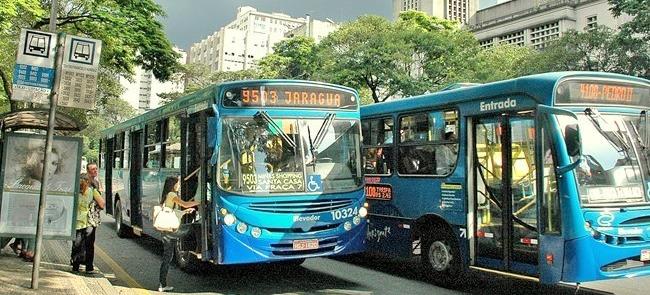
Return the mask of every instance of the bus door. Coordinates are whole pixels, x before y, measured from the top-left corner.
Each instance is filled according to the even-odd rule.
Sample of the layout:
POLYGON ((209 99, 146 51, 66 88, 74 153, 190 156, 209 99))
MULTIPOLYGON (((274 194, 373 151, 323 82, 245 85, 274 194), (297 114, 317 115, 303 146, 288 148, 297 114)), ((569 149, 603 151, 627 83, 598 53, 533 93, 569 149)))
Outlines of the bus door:
POLYGON ((112 184, 113 150, 113 138, 107 138, 102 141, 102 143, 104 150, 104 158, 101 164, 104 171, 104 181, 103 185, 105 190, 103 193, 105 197, 106 207, 106 214, 114 214, 114 210, 113 206, 114 204, 112 188, 112 184))
POLYGON ((193 199, 201 204, 197 210, 197 214, 189 217, 196 223, 193 227, 193 235, 189 235, 184 241, 183 246, 185 250, 199 254, 204 261, 209 259, 210 231, 210 211, 208 206, 207 189, 208 191, 207 133, 207 118, 205 112, 197 112, 184 117, 181 120, 182 129, 181 130, 181 168, 183 181, 181 190, 183 200, 193 199))
POLYGON ((539 239, 537 226, 538 222, 537 217, 538 213, 535 162, 535 115, 531 112, 524 114, 500 114, 496 116, 477 118, 473 127, 474 158, 472 171, 475 187, 474 202, 475 206, 474 210, 474 245, 475 265, 480 267, 535 276, 537 271, 539 239))
POLYGON ((129 181, 130 203, 130 209, 131 207, 130 216, 131 226, 135 227, 142 228, 142 195, 141 182, 142 160, 142 130, 130 132, 130 149, 129 153, 130 161, 129 181))

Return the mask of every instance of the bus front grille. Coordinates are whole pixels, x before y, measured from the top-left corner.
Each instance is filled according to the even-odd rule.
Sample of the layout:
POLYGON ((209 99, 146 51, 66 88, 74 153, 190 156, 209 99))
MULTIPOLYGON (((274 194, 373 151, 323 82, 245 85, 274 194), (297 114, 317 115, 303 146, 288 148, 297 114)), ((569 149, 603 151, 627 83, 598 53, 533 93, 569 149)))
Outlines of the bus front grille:
POLYGON ((306 229, 304 229, 299 227, 287 228, 266 228, 269 232, 278 233, 313 233, 337 228, 341 224, 339 223, 331 223, 333 224, 329 224, 314 226, 310 228, 306 229))
POLYGON ((253 203, 249 205, 249 209, 257 211, 276 213, 317 213, 326 212, 346 207, 354 202, 350 199, 330 199, 326 200, 313 200, 309 201, 301 200, 284 201, 262 202, 253 203))
POLYGON ((309 255, 323 253, 332 252, 340 242, 337 238, 333 237, 331 238, 319 239, 319 246, 317 249, 305 250, 293 250, 293 241, 288 241, 279 243, 271 244, 272 249, 272 253, 277 256, 286 256, 309 255))

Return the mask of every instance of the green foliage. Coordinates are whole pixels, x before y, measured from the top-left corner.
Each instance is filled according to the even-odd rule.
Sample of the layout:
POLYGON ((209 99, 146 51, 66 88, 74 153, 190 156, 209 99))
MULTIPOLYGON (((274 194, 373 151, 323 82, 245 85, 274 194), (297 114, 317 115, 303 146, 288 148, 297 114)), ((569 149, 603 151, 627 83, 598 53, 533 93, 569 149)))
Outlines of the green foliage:
POLYGON ((318 69, 319 61, 317 57, 317 46, 313 38, 301 36, 297 36, 289 39, 283 40, 275 44, 273 48, 275 53, 268 55, 259 61, 259 70, 263 77, 286 79, 298 79, 309 80, 318 69))
POLYGON ((611 10, 616 17, 619 17, 624 14, 630 15, 634 18, 631 21, 626 23, 621 26, 621 37, 625 39, 635 39, 642 40, 647 42, 650 41, 650 1, 646 0, 610 0, 608 1, 611 6, 611 10))
POLYGON ((600 26, 590 31, 584 32, 571 31, 566 33, 560 38, 551 43, 533 59, 528 59, 526 67, 532 72, 562 71, 573 70, 612 72, 636 76, 648 77, 650 66, 650 46, 644 42, 640 42, 625 38, 621 38, 620 34, 604 26, 600 26))
POLYGON ((463 80, 484 83, 514 78, 532 72, 527 67, 528 60, 536 60, 538 52, 531 48, 511 45, 500 45, 485 49, 480 51, 477 56, 473 61, 475 66, 473 71, 467 72, 468 76, 463 80))
POLYGON ((409 59, 409 49, 397 32, 395 25, 378 16, 364 16, 353 22, 345 24, 322 41, 319 57, 324 63, 318 75, 321 80, 337 83, 356 88, 366 87, 371 91, 373 100, 378 103, 398 93, 401 85, 407 84, 407 80, 410 80, 410 69, 406 64, 409 59))
POLYGON ((410 24, 430 32, 435 31, 451 31, 460 29, 460 23, 454 20, 448 20, 435 17, 431 17, 422 12, 418 11, 408 10, 410 11, 401 12, 399 16, 399 20, 404 23, 410 24))
MULTIPOLYGON (((164 34, 162 26, 158 19, 164 15, 162 8, 152 0, 59 0, 57 19, 57 30, 75 35, 80 35, 103 40, 101 62, 101 68, 112 74, 130 78, 134 66, 138 65, 147 70, 151 70, 158 79, 164 81, 171 78, 179 65, 176 59, 180 56, 173 50, 171 44, 164 34)), ((49 9, 50 1, 20 0, 4 0, 0 8, 0 77, 3 83, 4 97, 10 96, 10 84, 20 30, 23 27, 41 30, 46 30, 49 23, 49 9)), ((113 88, 107 91, 113 93, 113 88)))
POLYGON ((240 80, 247 80, 260 79, 261 72, 252 69, 243 70, 230 72, 224 72, 224 71, 212 73, 210 77, 210 83, 217 83, 229 81, 240 80))

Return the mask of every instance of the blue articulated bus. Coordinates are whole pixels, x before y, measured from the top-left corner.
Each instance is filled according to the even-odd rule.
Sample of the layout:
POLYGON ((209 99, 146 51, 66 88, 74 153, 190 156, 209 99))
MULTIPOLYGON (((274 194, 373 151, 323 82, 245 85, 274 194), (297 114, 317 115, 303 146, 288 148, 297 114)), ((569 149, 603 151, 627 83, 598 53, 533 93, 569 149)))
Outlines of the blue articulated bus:
POLYGON ((192 224, 192 234, 178 242, 175 259, 182 268, 193 268, 196 262, 209 261, 218 264, 235 264, 285 261, 299 265, 305 258, 356 253, 364 250, 367 225, 361 164, 359 99, 356 90, 336 85, 303 81, 261 80, 230 82, 211 86, 103 131, 100 154, 100 172, 106 185, 107 212, 115 217, 118 235, 122 237, 145 234, 160 237, 152 226, 152 209, 159 201, 164 180, 170 176, 181 176, 181 197, 185 200, 193 199, 202 203, 195 214, 183 218, 183 222, 192 224))
POLYGON ((650 169, 648 165, 650 89, 650 81, 625 75, 591 72, 560 72, 528 76, 498 82, 460 88, 361 107, 366 198, 369 204, 368 247, 370 251, 398 257, 419 257, 425 273, 442 284, 456 279, 470 268, 534 278, 543 283, 580 282, 647 275, 650 271, 650 169))

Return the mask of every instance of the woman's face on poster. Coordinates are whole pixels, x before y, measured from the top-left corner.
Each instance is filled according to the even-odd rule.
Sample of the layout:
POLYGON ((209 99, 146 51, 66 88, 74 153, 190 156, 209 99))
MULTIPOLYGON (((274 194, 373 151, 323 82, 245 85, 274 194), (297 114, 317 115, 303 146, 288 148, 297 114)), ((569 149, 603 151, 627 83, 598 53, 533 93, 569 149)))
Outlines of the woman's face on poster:
MULTIPOLYGON (((54 175, 58 168, 60 157, 57 153, 53 151, 50 155, 49 159, 50 165, 47 171, 48 178, 50 178, 54 175)), ((32 177, 42 182, 43 177, 42 173, 44 164, 44 158, 36 161, 36 165, 32 166, 30 173, 32 177)), ((35 157, 40 157, 40 154, 35 157)))

